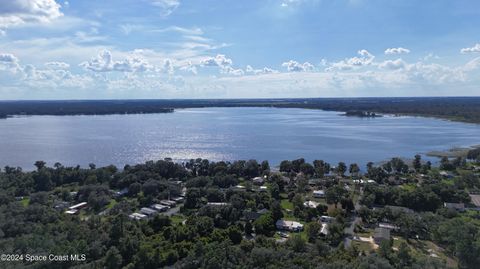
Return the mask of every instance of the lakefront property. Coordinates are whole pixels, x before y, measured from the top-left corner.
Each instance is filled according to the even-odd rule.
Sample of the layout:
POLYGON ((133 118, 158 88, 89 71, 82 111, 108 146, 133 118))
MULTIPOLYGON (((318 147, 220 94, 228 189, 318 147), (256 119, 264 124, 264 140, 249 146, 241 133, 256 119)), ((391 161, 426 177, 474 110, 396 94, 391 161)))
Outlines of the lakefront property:
MULTIPOLYGON (((158 251, 175 254, 159 259, 137 260, 135 251, 130 261, 127 252, 119 252, 123 259, 137 266, 152 263, 159 267, 189 263, 195 256, 195 244, 185 244, 191 240, 204 240, 206 245, 219 251, 223 248, 234 252, 251 245, 255 249, 267 244, 291 255, 309 255, 309 263, 327 262, 324 258, 339 252, 350 257, 344 264, 363 263, 366 256, 375 263, 394 258, 411 265, 415 262, 427 266, 432 263, 441 268, 468 266, 476 257, 476 245, 473 239, 452 236, 468 230, 476 235, 478 207, 474 198, 480 187, 480 175, 475 168, 480 158, 474 149, 467 159, 459 157, 453 160, 444 157, 436 167, 416 154, 411 164, 395 157, 381 165, 368 164, 364 172, 358 171, 355 163, 348 165, 342 162, 334 165, 318 159, 311 163, 301 159, 282 161, 278 168, 271 167, 268 161, 259 162, 255 161, 213 162, 203 158, 177 164, 169 159, 118 168, 114 166, 84 168, 63 166, 49 167, 43 162, 36 162, 34 171, 27 172, 8 166, 0 172, 0 182, 11 184, 4 197, 7 205, 2 212, 12 216, 11 221, 22 222, 44 229, 49 225, 60 227, 67 224, 78 233, 68 241, 55 231, 43 230, 41 234, 57 242, 56 247, 64 248, 73 243, 84 241, 88 244, 122 245, 132 241, 139 247, 145 242, 144 251, 151 254, 158 251), (24 214, 33 209, 39 210, 50 218, 37 220, 24 214), (388 178, 401 176, 405 180, 400 185, 388 178), (442 171, 449 171, 453 178, 443 178, 442 171), (311 178, 317 178, 316 184, 309 184, 311 178), (151 244, 161 243, 165 245, 155 247, 151 244), (448 247, 462 245, 465 249, 448 247), (13 193, 23 194, 14 199, 13 193), (262 185, 257 184, 262 177, 262 185)), ((0 241, 7 247, 18 240, 10 237, 15 231, 23 236, 39 236, 40 230, 28 230, 15 228, 4 221, 1 228, 5 235, 0 241)), ((40 248, 49 248, 49 241, 38 242, 40 248)), ((253 266, 260 261, 254 259, 245 263, 253 266)), ((286 257, 277 256, 284 263, 291 263, 286 257)), ((253 253, 240 252, 245 258, 253 253)))
POLYGON ((424 0, 220 0, 198 1, 176 0, 0 0, 0 269, 251 269, 480 269, 480 0, 424 0))

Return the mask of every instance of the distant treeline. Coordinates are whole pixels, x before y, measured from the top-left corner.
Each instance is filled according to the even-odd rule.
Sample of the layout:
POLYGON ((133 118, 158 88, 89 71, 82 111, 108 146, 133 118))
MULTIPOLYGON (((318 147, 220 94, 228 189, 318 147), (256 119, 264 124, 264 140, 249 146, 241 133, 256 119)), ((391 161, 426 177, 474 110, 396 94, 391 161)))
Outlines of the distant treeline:
POLYGON ((71 115, 82 114, 86 115, 99 114, 153 113, 173 112, 174 108, 222 107, 269 107, 319 109, 330 111, 357 111, 357 113, 377 113, 434 117, 466 122, 480 123, 480 97, 410 97, 408 98, 318 98, 296 99, 230 99, 226 100, 214 99, 192 100, 185 99, 181 100, 118 100, 74 101, 10 101, 0 102, 0 114, 13 115, 71 115))
POLYGON ((97 100, 95 101, 10 101, 0 102, 0 119, 15 115, 97 115, 120 114, 160 113, 167 113, 175 111, 171 108, 166 108, 155 103, 140 101, 129 100, 127 101, 114 100, 104 101, 97 100))

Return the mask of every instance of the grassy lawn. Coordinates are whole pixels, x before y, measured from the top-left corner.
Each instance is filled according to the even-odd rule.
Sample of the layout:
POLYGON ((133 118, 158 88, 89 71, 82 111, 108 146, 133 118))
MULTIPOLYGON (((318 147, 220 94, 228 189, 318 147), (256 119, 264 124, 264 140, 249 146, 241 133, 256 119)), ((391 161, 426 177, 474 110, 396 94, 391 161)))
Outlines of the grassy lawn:
POLYGON ((182 223, 185 219, 183 216, 179 215, 173 215, 171 216, 170 217, 170 218, 173 224, 177 225, 182 223))
POLYGON ((401 186, 403 189, 410 191, 414 191, 416 189, 416 185, 414 184, 405 184, 401 186))
POLYGON ((111 199, 109 203, 106 207, 108 209, 114 208, 112 207, 115 206, 117 203, 118 202, 114 199, 111 199))
POLYGON ((373 249, 372 244, 371 244, 367 242, 352 241, 352 246, 354 246, 356 247, 358 251, 363 251, 361 252, 367 253, 371 252, 373 249))
POLYGON ((427 256, 436 257, 441 260, 446 261, 449 266, 453 267, 457 267, 457 262, 453 259, 445 254, 443 249, 438 246, 434 243, 430 241, 422 240, 411 240, 407 243, 407 241, 403 238, 395 236, 396 240, 393 240, 393 248, 398 249, 401 243, 405 242, 408 246, 410 250, 411 255, 418 258, 427 256))
POLYGON ((281 207, 286 210, 286 209, 293 210, 293 204, 287 199, 282 199, 281 202, 281 207))
POLYGON ((28 207, 30 200, 28 197, 25 197, 25 198, 21 200, 21 204, 25 207, 28 207))

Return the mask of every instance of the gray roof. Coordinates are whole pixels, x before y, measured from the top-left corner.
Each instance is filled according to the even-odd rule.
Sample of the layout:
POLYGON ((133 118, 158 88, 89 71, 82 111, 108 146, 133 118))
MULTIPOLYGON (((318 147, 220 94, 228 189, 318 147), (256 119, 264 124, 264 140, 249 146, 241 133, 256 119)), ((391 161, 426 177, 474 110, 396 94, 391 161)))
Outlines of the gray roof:
POLYGON ((377 239, 385 239, 389 240, 390 238, 390 230, 385 228, 376 228, 374 234, 374 238, 377 239))

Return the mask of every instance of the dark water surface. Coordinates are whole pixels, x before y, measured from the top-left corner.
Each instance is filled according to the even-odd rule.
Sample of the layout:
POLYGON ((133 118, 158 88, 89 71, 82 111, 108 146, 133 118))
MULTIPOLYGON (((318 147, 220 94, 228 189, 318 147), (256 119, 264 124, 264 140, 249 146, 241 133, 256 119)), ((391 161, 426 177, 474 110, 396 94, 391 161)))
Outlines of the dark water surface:
POLYGON ((309 161, 316 159, 322 159, 332 163, 343 161, 349 163, 356 162, 364 166, 368 161, 378 161, 397 156, 410 158, 417 153, 424 153, 434 150, 444 150, 457 146, 467 146, 480 144, 480 125, 460 123, 428 118, 412 117, 401 117, 363 118, 339 116, 339 112, 329 112, 316 110, 277 108, 201 108, 197 109, 180 109, 173 113, 163 114, 89 116, 38 116, 9 118, 0 121, 0 166, 10 165, 32 169, 35 160, 45 160, 49 166, 59 162, 65 165, 80 165, 85 166, 89 163, 100 165, 115 164, 122 168, 124 164, 132 164, 169 157, 179 161, 194 158, 204 158, 212 160, 228 160, 247 159, 268 160, 273 164, 278 164, 282 160, 303 157, 309 161))

